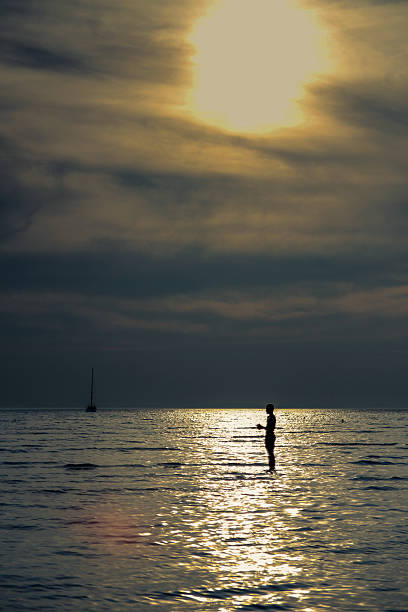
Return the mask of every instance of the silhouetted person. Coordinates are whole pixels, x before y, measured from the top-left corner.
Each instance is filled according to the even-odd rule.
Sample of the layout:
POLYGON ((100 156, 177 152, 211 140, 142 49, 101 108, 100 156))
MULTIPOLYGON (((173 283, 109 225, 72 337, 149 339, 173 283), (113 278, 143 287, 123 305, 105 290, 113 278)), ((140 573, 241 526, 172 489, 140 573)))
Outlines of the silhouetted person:
POLYGON ((276 418, 273 412, 274 410, 274 404, 267 404, 266 409, 266 413, 268 414, 266 427, 260 424, 256 424, 258 429, 265 429, 265 446, 268 454, 269 460, 269 467, 270 471, 274 470, 275 466, 274 445, 275 447, 275 434, 276 418))

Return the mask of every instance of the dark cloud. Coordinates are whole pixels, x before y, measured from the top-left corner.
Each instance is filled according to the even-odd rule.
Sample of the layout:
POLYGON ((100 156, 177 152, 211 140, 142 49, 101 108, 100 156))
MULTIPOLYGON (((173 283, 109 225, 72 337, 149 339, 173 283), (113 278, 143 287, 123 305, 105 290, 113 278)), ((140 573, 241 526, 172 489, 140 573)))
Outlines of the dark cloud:
POLYGON ((121 250, 121 245, 112 244, 110 249, 79 253, 14 255, 3 256, 0 265, 0 279, 2 291, 64 291, 122 298, 153 297, 226 289, 236 289, 240 291, 256 290, 262 293, 264 287, 279 289, 292 286, 299 288, 314 285, 318 290, 320 296, 328 295, 341 283, 366 289, 386 284, 397 285, 408 281, 408 264, 397 255, 384 257, 384 253, 358 260, 351 257, 326 258, 322 255, 318 257, 273 257, 266 255, 209 255, 199 250, 185 250, 179 253, 162 257, 150 257, 143 253, 133 253, 121 250), (389 270, 394 268, 396 272, 394 279, 389 270))
POLYGON ((177 80, 186 79, 186 71, 182 65, 188 46, 177 37, 180 27, 180 17, 184 15, 182 2, 171 11, 165 2, 147 9, 144 3, 131 3, 123 2, 121 8, 108 2, 96 3, 92 0, 77 1, 64 6, 48 0, 39 0, 38 4, 31 2, 2 3, 0 10, 2 17, 1 31, 0 60, 6 63, 35 70, 50 70, 63 74, 72 72, 100 78, 107 75, 117 78, 123 76, 144 82, 173 83, 177 80))
POLYGON ((0 13, 3 18, 16 15, 19 16, 26 16, 31 13, 31 14, 35 13, 40 5, 40 3, 33 0, 3 0, 0 4, 0 13))
POLYGON ((1 148, 2 152, 0 156, 0 173, 2 178, 0 186, 0 219, 1 225, 0 236, 0 240, 6 239, 15 233, 22 232, 28 228, 34 215, 41 205, 37 193, 31 193, 29 185, 25 184, 24 176, 29 170, 28 165, 19 157, 14 149, 8 145, 7 141, 1 141, 1 148))
POLYGON ((353 85, 336 83, 332 85, 317 86, 313 88, 313 93, 323 111, 330 112, 343 121, 378 132, 382 132, 388 135, 391 131, 393 135, 402 138, 408 138, 408 111, 403 101, 408 93, 408 89, 394 86, 386 80, 383 84, 376 82, 366 82, 354 83, 353 85))
MULTIPOLYGON (((350 326, 350 318, 317 318, 314 322, 308 320, 306 326, 298 325, 293 335, 293 327, 281 323, 258 337, 236 336, 230 326, 230 334, 220 325, 212 335, 193 333, 190 324, 181 320, 178 328, 120 329, 105 326, 102 331, 89 318, 45 312, 36 316, 0 318, 8 331, 5 337, 2 394, 3 402, 32 404, 37 403, 55 405, 57 396, 59 404, 81 406, 86 401, 89 366, 94 364, 97 373, 98 405, 118 406, 122 405, 213 406, 262 406, 271 396, 281 406, 335 407, 350 406, 388 407, 404 405, 405 390, 403 361, 406 349, 406 331, 398 336, 373 336, 368 327, 363 334, 358 328, 365 323, 363 317, 350 326), (337 337, 330 333, 337 326, 337 337)), ((385 320, 377 319, 376 326, 382 326, 385 320)))
POLYGON ((16 43, 3 41, 0 46, 0 60, 7 63, 14 64, 34 69, 62 71, 87 72, 86 67, 80 59, 69 55, 60 53, 38 46, 27 44, 16 43))
POLYGON ((31 226, 37 214, 57 198, 63 204, 64 196, 60 189, 60 170, 48 164, 32 157, 29 153, 19 149, 16 143, 11 142, 7 139, 0 139, 1 148, 0 161, 0 174, 2 178, 0 185, 0 244, 6 243, 16 235, 26 232, 31 226))

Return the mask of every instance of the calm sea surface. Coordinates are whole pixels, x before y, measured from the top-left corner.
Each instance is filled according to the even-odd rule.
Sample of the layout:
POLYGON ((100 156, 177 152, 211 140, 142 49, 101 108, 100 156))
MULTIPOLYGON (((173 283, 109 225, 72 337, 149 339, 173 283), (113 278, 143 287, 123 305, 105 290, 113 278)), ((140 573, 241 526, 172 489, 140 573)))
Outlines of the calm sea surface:
POLYGON ((161 611, 304 610, 407 612, 408 608, 408 411, 277 410, 276 473, 268 473, 262 433, 253 428, 258 422, 266 423, 264 410, 100 410, 94 414, 71 410, 0 411, 0 525, 1 531, 0 610, 161 611))

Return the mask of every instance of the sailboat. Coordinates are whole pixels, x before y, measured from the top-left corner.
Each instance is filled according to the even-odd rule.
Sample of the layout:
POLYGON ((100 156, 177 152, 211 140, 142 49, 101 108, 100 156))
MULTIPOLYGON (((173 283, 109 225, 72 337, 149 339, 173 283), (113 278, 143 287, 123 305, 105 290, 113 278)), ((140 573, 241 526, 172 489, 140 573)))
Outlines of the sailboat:
POLYGON ((86 411, 87 412, 94 412, 96 411, 96 407, 94 403, 93 402, 93 396, 94 376, 94 368, 92 368, 91 379, 91 383, 90 400, 90 404, 87 406, 86 411))

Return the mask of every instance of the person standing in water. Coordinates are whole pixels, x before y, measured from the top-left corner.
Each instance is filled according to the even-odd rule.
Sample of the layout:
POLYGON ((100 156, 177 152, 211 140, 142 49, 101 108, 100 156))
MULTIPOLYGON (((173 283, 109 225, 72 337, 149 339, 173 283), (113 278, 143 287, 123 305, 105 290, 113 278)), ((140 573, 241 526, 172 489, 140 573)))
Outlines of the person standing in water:
POLYGON ((265 429, 265 446, 268 454, 269 460, 269 467, 270 471, 274 470, 275 466, 274 445, 275 447, 275 436, 276 418, 274 414, 274 404, 267 404, 266 408, 267 418, 267 422, 266 426, 260 425, 262 424, 257 424, 258 430, 265 429))

